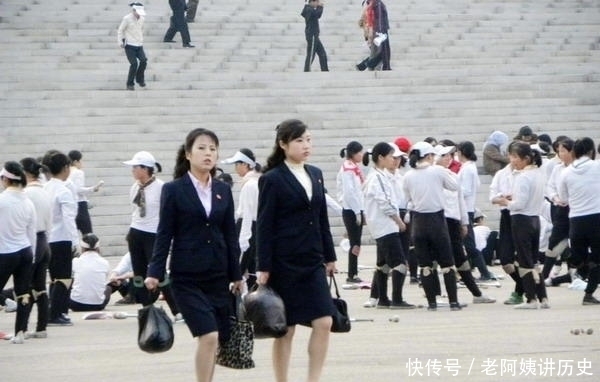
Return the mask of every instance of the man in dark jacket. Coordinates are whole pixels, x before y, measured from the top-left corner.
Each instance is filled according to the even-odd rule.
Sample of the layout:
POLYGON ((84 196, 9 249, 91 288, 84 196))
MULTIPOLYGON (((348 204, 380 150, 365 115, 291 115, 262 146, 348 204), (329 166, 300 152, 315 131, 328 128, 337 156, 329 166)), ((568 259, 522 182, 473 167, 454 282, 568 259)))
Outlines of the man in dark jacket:
POLYGON ((307 52, 304 69, 305 72, 309 72, 312 63, 316 54, 319 56, 319 60, 321 71, 328 71, 327 56, 324 48, 319 38, 319 19, 323 12, 323 4, 318 0, 308 0, 308 2, 304 7, 301 14, 305 19, 306 25, 305 30, 305 34, 307 42, 307 52))
POLYGON ((177 32, 180 32, 182 38, 183 48, 193 48, 194 46, 191 42, 190 34, 185 16, 185 12, 187 8, 185 0, 169 0, 169 4, 172 10, 173 14, 170 19, 170 25, 164 37, 163 41, 169 43, 174 42, 173 38, 177 32))

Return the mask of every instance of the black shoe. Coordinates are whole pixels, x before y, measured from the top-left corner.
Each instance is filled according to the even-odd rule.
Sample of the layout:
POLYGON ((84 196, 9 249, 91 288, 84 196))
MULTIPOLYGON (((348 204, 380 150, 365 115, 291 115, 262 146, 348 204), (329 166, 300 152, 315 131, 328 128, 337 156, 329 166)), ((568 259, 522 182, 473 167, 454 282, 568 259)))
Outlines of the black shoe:
POLYGON ((584 298, 583 299, 582 305, 600 305, 600 301, 593 296, 592 294, 585 294, 584 298))
POLYGON ((129 90, 134 91, 132 90, 136 90, 135 89, 134 85, 127 85, 126 89, 129 90))
POLYGON ((347 277, 346 282, 349 283, 360 283, 364 281, 357 276, 352 276, 354 277, 348 278, 347 277))
POLYGON ((460 303, 458 302, 451 302, 450 305, 450 310, 453 311, 458 311, 462 310, 462 307, 460 303))
POLYGON ((400 310, 400 309, 404 310, 411 309, 415 309, 416 307, 415 305, 407 303, 406 301, 403 301, 399 303, 393 303, 390 305, 390 309, 395 310, 400 310))
POLYGON ((47 326, 73 326, 73 324, 70 320, 66 320, 65 318, 59 316, 58 318, 52 319, 48 321, 47 326))
POLYGON ((377 303, 376 308, 377 309, 389 309, 391 305, 391 301, 386 299, 383 299, 383 300, 380 298, 377 303))
POLYGON ((71 318, 70 317, 69 318, 67 314, 63 313, 61 313, 60 317, 64 320, 71 322, 71 318))
POLYGON ((168 40, 164 39, 163 42, 166 43, 174 43, 177 41, 170 39, 172 40, 168 40))
POLYGON ((141 87, 146 87, 146 83, 144 82, 142 82, 137 84, 141 87))
POLYGON ((437 309, 437 303, 429 303, 427 309, 429 311, 436 311, 437 309))
POLYGON ((136 303, 134 298, 133 297, 133 296, 128 295, 123 298, 115 302, 115 305, 125 305, 134 304, 136 303))
POLYGON ((183 44, 183 47, 186 48, 193 48, 196 46, 190 43, 186 43, 188 44, 183 44))
POLYGON ((416 277, 411 277, 410 280, 410 284, 419 284, 419 279, 416 277))
POLYGON ((366 64, 362 63, 360 63, 356 65, 356 69, 359 71, 363 71, 366 70, 367 67, 366 64))

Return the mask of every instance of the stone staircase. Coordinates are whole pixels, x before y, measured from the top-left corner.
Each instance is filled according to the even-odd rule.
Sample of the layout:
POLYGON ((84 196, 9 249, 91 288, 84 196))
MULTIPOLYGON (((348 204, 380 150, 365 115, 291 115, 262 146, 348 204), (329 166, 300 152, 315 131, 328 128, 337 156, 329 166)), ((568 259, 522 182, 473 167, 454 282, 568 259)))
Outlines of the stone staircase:
MULTIPOLYGON (((339 0, 327 2, 321 24, 322 36, 329 58, 331 72, 303 73, 305 44, 300 1, 281 0, 272 4, 256 0, 202 1, 195 23, 189 25, 195 49, 182 49, 180 44, 162 44, 162 37, 168 25, 170 13, 167 1, 147 0, 145 48, 149 61, 146 90, 124 91, 128 64, 116 41, 116 27, 129 9, 126 1, 106 0, 99 2, 76 0, 38 1, 0 0, 0 161, 38 155, 51 148, 83 151, 88 183, 104 178, 106 186, 91 198, 94 230, 102 237, 105 255, 125 252, 124 238, 129 222, 128 192, 132 179, 128 168, 120 163, 139 150, 150 150, 164 167, 163 180, 170 180, 176 150, 189 130, 198 126, 215 130, 221 141, 221 158, 227 157, 241 147, 250 147, 263 163, 273 144, 275 126, 283 119, 300 118, 310 125, 315 144, 312 162, 324 170, 329 191, 335 191, 335 174, 340 164, 339 150, 354 138, 368 147, 404 134, 414 141, 430 136, 458 141, 472 140, 479 149, 492 130, 503 130, 512 137, 524 123, 553 137, 559 135, 600 137, 600 0, 472 1, 425 0, 387 3, 391 24, 392 72, 356 72, 353 65, 367 53, 357 23, 361 1, 339 0)), ((483 174, 479 203, 493 226, 498 218, 486 201, 489 176, 483 174)), ((344 232, 340 218, 333 217, 332 224, 337 241, 344 232)))

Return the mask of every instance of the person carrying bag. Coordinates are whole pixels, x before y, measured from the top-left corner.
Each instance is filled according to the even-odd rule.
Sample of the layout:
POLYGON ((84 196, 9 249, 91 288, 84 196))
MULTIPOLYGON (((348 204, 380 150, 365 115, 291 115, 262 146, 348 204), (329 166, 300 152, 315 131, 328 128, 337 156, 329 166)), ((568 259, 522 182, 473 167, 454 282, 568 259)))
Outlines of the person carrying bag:
POLYGON ((254 341, 254 334, 252 322, 245 320, 240 306, 242 302, 240 294, 238 292, 235 297, 235 315, 230 317, 231 321, 231 332, 229 340, 219 346, 215 362, 219 365, 235 369, 250 369, 256 367, 252 358, 254 341))

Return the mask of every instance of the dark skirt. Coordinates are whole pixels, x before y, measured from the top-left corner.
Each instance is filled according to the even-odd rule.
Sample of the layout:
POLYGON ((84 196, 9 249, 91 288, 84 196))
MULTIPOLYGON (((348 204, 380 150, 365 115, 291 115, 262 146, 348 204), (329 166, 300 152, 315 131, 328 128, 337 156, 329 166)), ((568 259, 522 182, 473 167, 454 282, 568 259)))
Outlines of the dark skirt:
POLYGON ((229 318, 233 311, 232 304, 231 294, 229 290, 229 281, 226 279, 215 279, 203 281, 199 277, 192 275, 186 275, 176 274, 171 276, 171 283, 173 295, 176 303, 193 337, 197 337, 211 332, 218 331, 219 335, 219 341, 223 342, 229 339, 230 333, 230 325, 229 318))
POLYGON ((301 267, 295 266, 282 267, 283 264, 274 264, 268 283, 281 297, 284 303, 286 311, 286 317, 288 326, 304 323, 308 323, 315 319, 333 315, 335 309, 332 300, 331 294, 327 280, 325 266, 322 264, 301 267))

